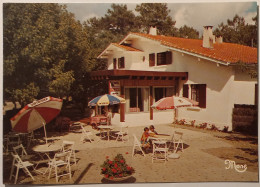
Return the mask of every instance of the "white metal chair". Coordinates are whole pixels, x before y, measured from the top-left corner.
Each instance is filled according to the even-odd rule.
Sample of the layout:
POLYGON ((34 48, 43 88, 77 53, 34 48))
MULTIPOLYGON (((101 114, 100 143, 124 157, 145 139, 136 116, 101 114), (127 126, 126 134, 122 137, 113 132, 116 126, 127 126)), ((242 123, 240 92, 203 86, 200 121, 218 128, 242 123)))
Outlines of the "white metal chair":
POLYGON ((64 140, 62 143, 62 147, 61 151, 64 152, 71 152, 71 157, 73 157, 73 161, 75 165, 77 163, 75 151, 74 144, 75 146, 75 142, 71 141, 64 140))
POLYGON ((168 153, 167 142, 163 140, 157 140, 152 142, 153 144, 153 149, 152 162, 153 164, 154 160, 164 160, 166 164, 167 158, 168 153))
POLYGON ((124 140, 124 135, 126 137, 127 141, 129 141, 128 130, 128 126, 121 126, 120 129, 120 131, 114 134, 118 135, 117 136, 116 140, 117 142, 120 138, 123 142, 124 140))
POLYGON ((18 183, 17 182, 19 171, 20 169, 24 169, 22 170, 27 174, 34 180, 35 180, 31 173, 28 169, 27 167, 30 167, 34 165, 28 161, 22 161, 22 160, 19 156, 19 155, 11 153, 13 157, 13 159, 11 171, 9 180, 11 180, 13 176, 14 178, 15 176, 15 180, 14 184, 18 183), (16 169, 16 173, 15 175, 13 174, 14 168, 14 167, 18 168, 16 169))
POLYGON ((90 136, 94 135, 91 133, 93 132, 87 132, 83 126, 82 122, 80 125, 82 130, 81 138, 80 141, 83 142, 84 142, 85 139, 88 139, 91 143, 92 141, 90 136))
POLYGON ((13 147, 18 146, 20 144, 21 144, 20 136, 16 134, 10 134, 5 137, 6 146, 5 149, 6 147, 6 152, 11 151, 13 147))
POLYGON ((183 133, 181 132, 175 131, 172 136, 170 143, 169 148, 173 145, 174 152, 176 153, 180 145, 181 145, 181 151, 183 151, 183 133))
POLYGON ((20 156, 21 159, 25 161, 28 160, 29 160, 35 155, 28 155, 23 145, 21 143, 20 145, 13 147, 14 153, 20 156))
POLYGON ((134 139, 134 143, 133 147, 132 158, 134 156, 135 152, 136 148, 135 150, 136 147, 140 149, 143 155, 145 156, 145 154, 143 150, 142 151, 142 146, 140 142, 140 140, 139 142, 135 134, 133 134, 134 139))
POLYGON ((55 154, 53 159, 49 162, 49 178, 48 176, 49 180, 52 173, 52 169, 54 169, 56 178, 56 182, 58 182, 58 178, 62 176, 69 175, 69 176, 71 180, 71 169, 70 162, 71 152, 65 152, 61 153, 57 153, 55 154), (58 167, 59 169, 62 168, 64 170, 64 166, 67 171, 67 172, 64 173, 64 171, 61 173, 62 172, 58 172, 58 167))

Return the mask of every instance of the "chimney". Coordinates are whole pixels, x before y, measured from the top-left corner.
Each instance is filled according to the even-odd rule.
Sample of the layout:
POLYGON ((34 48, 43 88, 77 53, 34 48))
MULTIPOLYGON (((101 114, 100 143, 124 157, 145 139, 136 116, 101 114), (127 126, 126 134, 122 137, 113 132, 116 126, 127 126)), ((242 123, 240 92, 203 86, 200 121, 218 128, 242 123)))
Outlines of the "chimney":
POLYGON ((208 48, 213 48, 213 44, 215 43, 215 36, 213 34, 212 30, 213 26, 204 26, 203 37, 203 47, 208 48))
POLYGON ((152 35, 157 35, 157 28, 152 26, 151 26, 149 30, 149 34, 152 35))
POLYGON ((223 43, 223 37, 221 36, 217 37, 216 38, 216 43, 223 43))

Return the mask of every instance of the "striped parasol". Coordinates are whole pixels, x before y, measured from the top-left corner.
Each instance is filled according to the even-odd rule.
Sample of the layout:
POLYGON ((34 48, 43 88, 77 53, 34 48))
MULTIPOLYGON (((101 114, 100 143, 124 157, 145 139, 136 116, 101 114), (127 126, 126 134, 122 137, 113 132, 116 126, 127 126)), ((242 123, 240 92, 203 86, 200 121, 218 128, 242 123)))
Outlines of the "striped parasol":
POLYGON ((60 99, 52 97, 45 97, 45 98, 35 101, 34 102, 27 105, 22 109, 13 117, 10 119, 13 130, 13 131, 20 132, 31 132, 43 126, 44 126, 45 135, 46 139, 46 143, 48 142, 47 141, 45 125, 55 118, 60 112, 62 105, 62 99, 60 99))
POLYGON ((116 104, 125 103, 125 99, 116 95, 112 95, 107 94, 99 96, 98 96, 91 100, 88 104, 90 106, 105 106, 112 105, 116 104))

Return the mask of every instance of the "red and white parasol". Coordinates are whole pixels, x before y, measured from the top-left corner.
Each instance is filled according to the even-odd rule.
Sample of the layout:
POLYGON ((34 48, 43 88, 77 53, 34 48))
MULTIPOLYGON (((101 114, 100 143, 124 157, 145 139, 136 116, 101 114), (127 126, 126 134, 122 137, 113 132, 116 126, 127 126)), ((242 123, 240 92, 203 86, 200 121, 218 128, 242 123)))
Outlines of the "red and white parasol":
POLYGON ((151 107, 158 110, 174 109, 180 107, 186 107, 198 105, 198 102, 184 97, 172 96, 170 97, 166 97, 161 99, 154 103, 151 107))
POLYGON ((55 118, 60 112, 62 105, 62 99, 60 99, 52 97, 45 97, 45 98, 35 101, 34 102, 27 105, 22 109, 13 117, 10 119, 13 130, 13 131, 20 132, 31 132, 43 126, 44 126, 44 130, 46 139, 46 143, 47 143, 47 139, 45 125, 55 118))

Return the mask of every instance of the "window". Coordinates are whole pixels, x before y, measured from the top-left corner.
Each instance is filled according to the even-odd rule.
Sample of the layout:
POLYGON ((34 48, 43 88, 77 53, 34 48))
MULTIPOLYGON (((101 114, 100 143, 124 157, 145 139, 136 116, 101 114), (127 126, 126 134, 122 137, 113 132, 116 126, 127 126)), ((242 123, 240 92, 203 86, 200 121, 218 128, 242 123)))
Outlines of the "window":
POLYGON ((151 53, 153 54, 149 54, 149 66, 155 66, 155 53, 151 53))
POLYGON ((154 94, 155 102, 159 100, 164 97, 168 97, 172 96, 176 94, 175 92, 175 88, 173 87, 161 87, 157 88, 154 88, 154 94))
MULTIPOLYGON (((199 102, 199 105, 198 106, 202 108, 206 108, 206 84, 191 84, 190 86, 191 90, 191 94, 190 99, 194 100, 195 101, 199 102)), ((185 97, 189 98, 189 89, 188 85, 183 85, 183 97, 185 97)))
MULTIPOLYGON (((145 112, 149 111, 149 106, 148 101, 149 95, 149 88, 127 88, 128 91, 129 89, 129 112, 145 112)), ((127 90, 126 93, 128 92, 127 90)))
POLYGON ((115 57, 113 60, 113 69, 117 69, 117 59, 115 57))
POLYGON ((168 52, 157 53, 157 65, 162 65, 171 64, 172 62, 172 52, 170 51, 166 51, 168 52))
POLYGON ((118 67, 119 69, 124 68, 125 68, 125 62, 124 57, 120 57, 122 58, 118 58, 118 67))

